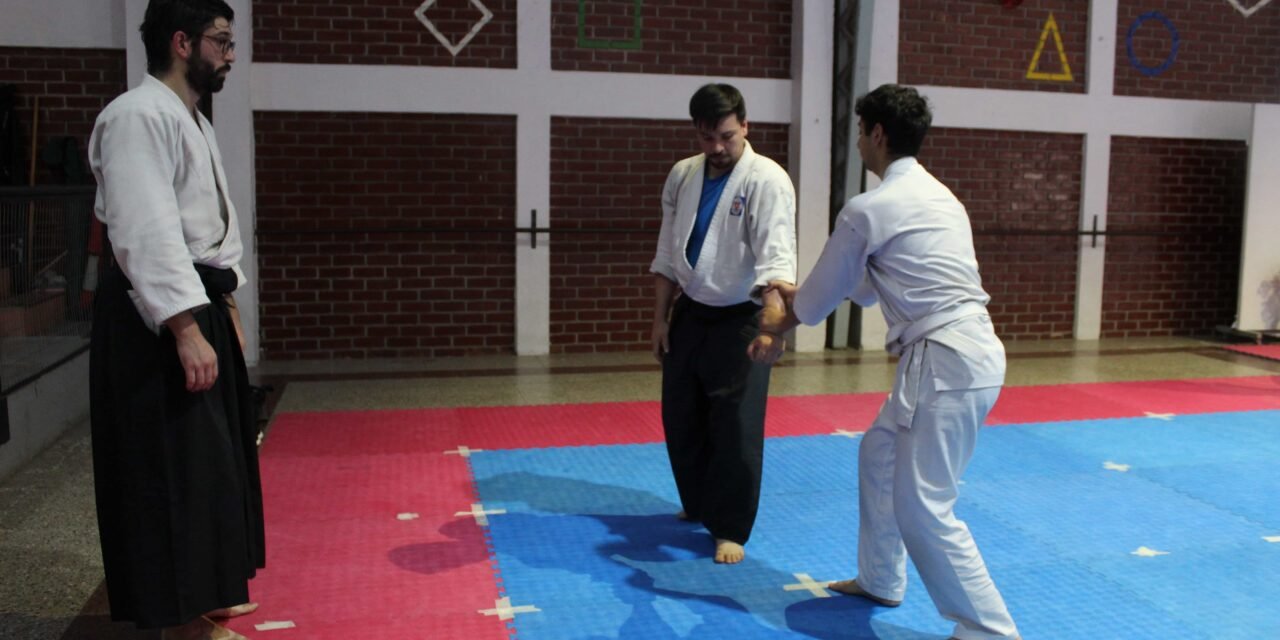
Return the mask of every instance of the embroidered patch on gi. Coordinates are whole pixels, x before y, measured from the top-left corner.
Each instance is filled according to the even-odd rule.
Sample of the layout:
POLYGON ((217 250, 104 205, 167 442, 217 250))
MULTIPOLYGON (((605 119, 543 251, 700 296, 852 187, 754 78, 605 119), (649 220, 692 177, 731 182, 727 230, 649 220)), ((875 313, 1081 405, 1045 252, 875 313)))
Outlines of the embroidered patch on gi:
POLYGON ((730 215, 735 216, 741 216, 745 208, 745 198, 742 196, 735 196, 730 209, 730 215))

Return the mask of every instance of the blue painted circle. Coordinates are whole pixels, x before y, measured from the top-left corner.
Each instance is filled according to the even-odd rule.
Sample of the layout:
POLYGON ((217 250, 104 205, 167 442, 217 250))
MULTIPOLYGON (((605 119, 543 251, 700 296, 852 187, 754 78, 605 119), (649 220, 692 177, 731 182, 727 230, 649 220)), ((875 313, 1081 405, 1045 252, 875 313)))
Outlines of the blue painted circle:
POLYGON ((1159 11, 1151 11, 1141 15, 1133 22, 1128 31, 1126 39, 1127 52, 1130 63, 1144 75, 1153 77, 1159 75, 1168 69, 1176 59, 1179 48, 1180 40, 1179 33, 1171 21, 1159 11), (1159 20, 1171 34, 1172 42, 1170 53, 1162 63, 1156 66, 1146 66, 1140 62, 1134 52, 1133 39, 1138 28, 1148 20, 1159 20))

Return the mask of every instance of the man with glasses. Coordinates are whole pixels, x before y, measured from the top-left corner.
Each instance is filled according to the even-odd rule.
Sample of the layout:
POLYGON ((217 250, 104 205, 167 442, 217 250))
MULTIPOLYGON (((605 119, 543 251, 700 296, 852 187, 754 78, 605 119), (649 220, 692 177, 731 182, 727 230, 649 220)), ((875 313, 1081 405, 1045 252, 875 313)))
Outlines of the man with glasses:
POLYGON ((231 28, 234 12, 223 0, 150 0, 141 28, 149 69, 142 84, 113 101, 97 119, 90 143, 90 162, 98 184, 95 214, 105 224, 114 259, 97 291, 91 346, 91 421, 96 495, 102 552, 112 619, 130 621, 144 629, 161 628, 165 640, 243 638, 212 620, 252 612, 247 582, 264 563, 264 535, 256 443, 256 419, 243 356, 244 336, 232 292, 246 280, 239 267, 243 245, 211 123, 196 108, 201 98, 222 88, 235 57, 231 28))

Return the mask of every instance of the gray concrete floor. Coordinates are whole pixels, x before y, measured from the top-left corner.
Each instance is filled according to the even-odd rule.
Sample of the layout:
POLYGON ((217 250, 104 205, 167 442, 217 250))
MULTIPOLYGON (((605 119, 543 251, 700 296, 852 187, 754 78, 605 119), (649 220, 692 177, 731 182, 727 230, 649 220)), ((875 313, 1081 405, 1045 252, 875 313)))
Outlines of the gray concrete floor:
MULTIPOLYGON (((130 625, 109 622, 97 536, 88 427, 80 424, 0 486, 0 636, 6 640, 60 640, 157 638, 158 634, 135 633, 130 625)), ((502 357, 425 360, 264 363, 253 372, 256 378, 277 387, 270 404, 276 414, 292 411, 514 405, 659 399, 659 371, 646 353, 580 356, 502 357)), ((1009 386, 1186 378, 1280 375, 1280 363, 1222 351, 1217 344, 1187 338, 1088 342, 1054 341, 1009 344, 1009 386)), ((795 395, 887 391, 894 363, 882 353, 830 351, 817 354, 788 354, 773 376, 772 395, 795 395)))

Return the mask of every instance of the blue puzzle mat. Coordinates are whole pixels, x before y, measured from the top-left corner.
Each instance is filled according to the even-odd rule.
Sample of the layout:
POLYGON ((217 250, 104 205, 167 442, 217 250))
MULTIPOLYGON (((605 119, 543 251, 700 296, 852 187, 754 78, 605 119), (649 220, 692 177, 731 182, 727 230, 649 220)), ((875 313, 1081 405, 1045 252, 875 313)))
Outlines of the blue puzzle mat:
MULTIPOLYGON (((1035 640, 1245 639, 1280 638, 1280 410, 1052 423, 986 428, 965 478, 957 513, 967 522, 1024 637, 1035 640)), ((742 565, 726 566, 711 562, 712 542, 703 528, 671 517, 679 508, 664 448, 661 444, 482 451, 469 458, 483 508, 506 511, 490 518, 488 532, 504 595, 513 607, 528 607, 510 621, 519 640, 621 638, 875 638, 887 640, 936 640, 948 637, 953 625, 938 615, 913 569, 904 605, 890 610, 822 589, 820 584, 856 575, 857 439, 841 436, 805 436, 768 439, 759 518, 742 565)))

